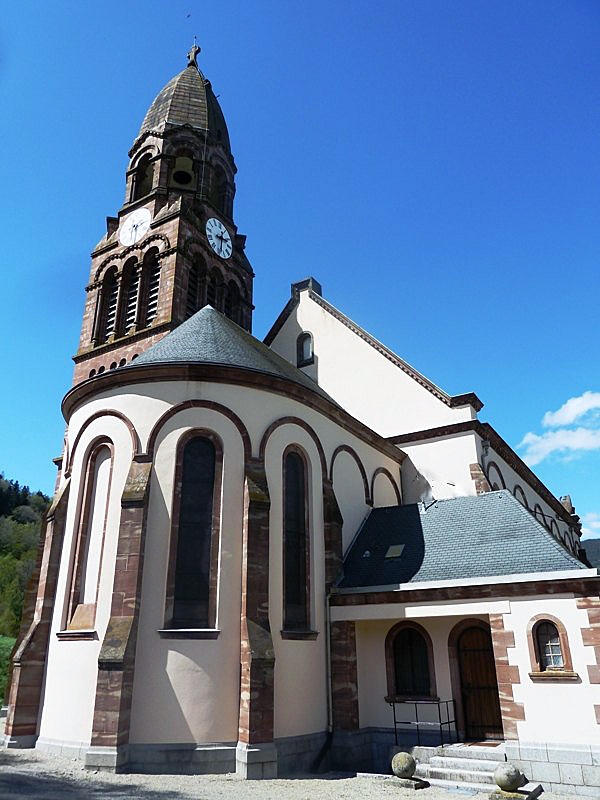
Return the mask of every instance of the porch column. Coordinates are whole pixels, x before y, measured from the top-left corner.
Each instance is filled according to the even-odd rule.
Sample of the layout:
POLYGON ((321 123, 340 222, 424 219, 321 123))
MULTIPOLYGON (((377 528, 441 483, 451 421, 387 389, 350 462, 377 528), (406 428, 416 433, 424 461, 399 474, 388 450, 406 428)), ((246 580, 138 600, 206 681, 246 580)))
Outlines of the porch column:
POLYGON ((12 656, 12 669, 4 743, 8 748, 31 747, 35 744, 51 625, 55 602, 57 581, 64 534, 70 484, 68 479, 57 492, 45 517, 35 570, 25 596, 23 615, 19 637, 12 656))
POLYGON ((141 595, 143 564, 151 467, 151 463, 134 461, 131 465, 121 500, 121 513, 112 597, 111 614, 98 659, 98 673, 91 742, 85 761, 86 767, 116 770, 127 762, 135 655, 141 595))
POLYGON ((501 714, 505 740, 518 740, 517 722, 525 720, 524 704, 514 700, 513 685, 520 683, 519 669, 517 665, 509 665, 507 648, 515 646, 514 631, 504 629, 503 615, 490 613, 489 619, 497 677, 501 714))
POLYGON ((246 464, 242 553, 241 646, 240 650, 241 670, 238 744, 236 754, 236 772, 247 779, 277 777, 277 756, 274 741, 274 673, 275 657, 269 622, 269 523, 270 501, 264 464, 261 459, 251 459, 246 464))

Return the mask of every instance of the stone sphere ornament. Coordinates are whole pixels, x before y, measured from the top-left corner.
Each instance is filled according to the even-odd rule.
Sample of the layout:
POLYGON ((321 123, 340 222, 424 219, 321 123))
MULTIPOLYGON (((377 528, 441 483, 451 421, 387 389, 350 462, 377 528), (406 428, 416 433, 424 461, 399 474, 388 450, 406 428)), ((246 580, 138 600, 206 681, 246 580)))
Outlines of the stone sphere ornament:
POLYGON ((416 762, 413 756, 405 752, 398 752, 393 757, 391 763, 392 773, 399 778, 412 778, 416 770, 416 762))
POLYGON ((515 792, 523 783, 523 776, 519 769, 510 763, 499 764, 494 773, 494 780, 500 789, 506 792, 515 792))

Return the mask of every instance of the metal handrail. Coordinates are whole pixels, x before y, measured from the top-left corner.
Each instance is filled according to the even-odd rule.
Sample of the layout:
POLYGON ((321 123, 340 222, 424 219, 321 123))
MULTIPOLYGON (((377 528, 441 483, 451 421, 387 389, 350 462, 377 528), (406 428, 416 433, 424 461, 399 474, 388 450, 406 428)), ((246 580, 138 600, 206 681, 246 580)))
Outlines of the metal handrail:
POLYGON ((456 705, 454 699, 448 700, 440 700, 437 698, 425 699, 387 699, 388 703, 392 706, 393 712, 395 740, 395 744, 398 745, 398 725, 401 724, 415 725, 417 734, 417 745, 421 745, 421 726, 438 726, 442 746, 445 742, 444 737, 445 732, 443 728, 447 727, 448 742, 451 742, 451 726, 454 726, 454 733, 457 734, 456 723, 456 705), (419 705, 437 706, 438 716, 438 722, 432 721, 419 720, 419 705), (414 706, 414 720, 398 720, 396 710, 396 705, 414 706), (444 707, 445 713, 445 719, 442 718, 442 706, 444 707), (450 709, 452 709, 452 719, 450 719, 450 709))

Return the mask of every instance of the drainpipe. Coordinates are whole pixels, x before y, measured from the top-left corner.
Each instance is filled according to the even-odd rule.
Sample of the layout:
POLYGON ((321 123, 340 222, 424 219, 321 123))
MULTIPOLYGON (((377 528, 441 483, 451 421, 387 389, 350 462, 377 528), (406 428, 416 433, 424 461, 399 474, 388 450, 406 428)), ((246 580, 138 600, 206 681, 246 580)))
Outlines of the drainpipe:
POLYGON ((320 768, 328 753, 331 747, 333 734, 332 695, 331 654, 331 637, 330 632, 331 614, 330 605, 331 591, 325 595, 325 616, 326 638, 326 672, 327 694, 327 735, 324 743, 312 765, 312 771, 317 772, 320 768))

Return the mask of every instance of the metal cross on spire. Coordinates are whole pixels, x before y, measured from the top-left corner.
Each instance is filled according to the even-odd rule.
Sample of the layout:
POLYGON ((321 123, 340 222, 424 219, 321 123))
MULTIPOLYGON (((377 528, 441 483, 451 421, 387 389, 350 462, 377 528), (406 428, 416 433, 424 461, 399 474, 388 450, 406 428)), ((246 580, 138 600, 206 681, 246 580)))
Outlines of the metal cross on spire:
POLYGON ((198 46, 196 37, 194 34, 194 43, 190 50, 189 50, 187 54, 188 62, 188 66, 193 66, 198 67, 197 60, 197 55, 201 52, 201 48, 198 46))

